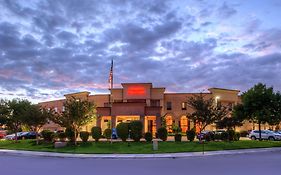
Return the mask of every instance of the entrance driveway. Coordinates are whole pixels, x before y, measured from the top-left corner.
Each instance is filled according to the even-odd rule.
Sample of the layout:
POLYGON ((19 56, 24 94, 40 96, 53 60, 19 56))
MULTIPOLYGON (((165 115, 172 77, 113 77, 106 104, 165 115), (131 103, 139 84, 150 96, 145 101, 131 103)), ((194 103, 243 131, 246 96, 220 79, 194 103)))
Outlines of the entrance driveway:
POLYGON ((47 175, 68 174, 66 175, 89 174, 97 174, 122 175, 126 174, 143 175, 157 174, 166 175, 176 174, 178 175, 195 174, 199 175, 204 174, 213 175, 242 175, 246 174, 249 175, 280 174, 281 170, 281 151, 277 152, 269 152, 233 155, 208 156, 198 157, 193 157, 174 159, 119 159, 121 160, 113 159, 93 159, 89 158, 85 159, 77 158, 62 158, 40 157, 11 156, 5 155, 0 155, 0 170, 1 174, 24 175, 32 175, 34 174, 47 175))

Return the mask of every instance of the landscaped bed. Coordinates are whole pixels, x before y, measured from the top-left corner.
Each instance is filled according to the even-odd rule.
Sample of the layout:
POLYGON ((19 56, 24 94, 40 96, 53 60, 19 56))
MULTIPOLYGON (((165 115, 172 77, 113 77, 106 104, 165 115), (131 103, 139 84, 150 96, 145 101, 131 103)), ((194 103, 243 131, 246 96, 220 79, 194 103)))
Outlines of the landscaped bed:
MULTIPOLYGON (((129 153, 143 154, 152 153, 164 153, 187 152, 201 152, 203 149, 203 145, 196 142, 159 142, 159 151, 152 151, 152 143, 142 142, 134 143, 136 142, 130 142, 128 147, 128 142, 113 142, 112 144, 109 142, 93 142, 81 143, 77 146, 68 146, 63 148, 59 148, 55 149, 52 143, 41 143, 40 145, 36 145, 36 142, 33 140, 20 140, 18 144, 13 141, 0 140, 0 149, 22 150, 39 151, 55 152, 66 153, 84 153, 88 154, 93 153, 107 153, 111 154, 116 153, 122 153, 120 154, 129 153)), ((204 150, 207 151, 230 150, 238 149, 261 148, 277 147, 281 147, 281 141, 262 141, 242 140, 244 141, 226 142, 208 142, 204 144, 204 150)))

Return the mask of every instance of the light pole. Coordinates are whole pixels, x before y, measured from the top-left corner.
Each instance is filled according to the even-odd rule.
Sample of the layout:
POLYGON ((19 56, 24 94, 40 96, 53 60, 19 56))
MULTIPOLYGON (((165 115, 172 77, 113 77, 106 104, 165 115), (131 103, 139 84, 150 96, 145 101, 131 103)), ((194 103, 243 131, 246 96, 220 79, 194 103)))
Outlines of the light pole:
POLYGON ((130 137, 131 129, 129 129, 128 138, 128 147, 130 147, 130 137))

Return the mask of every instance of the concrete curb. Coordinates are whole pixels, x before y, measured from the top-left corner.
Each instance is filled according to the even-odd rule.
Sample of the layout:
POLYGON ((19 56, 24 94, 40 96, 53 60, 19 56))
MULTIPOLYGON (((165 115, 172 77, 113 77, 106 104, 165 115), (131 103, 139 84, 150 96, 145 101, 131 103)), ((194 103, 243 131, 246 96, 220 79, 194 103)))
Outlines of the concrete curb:
POLYGON ((195 157, 210 156, 227 155, 248 154, 254 153, 273 152, 281 152, 281 148, 277 147, 279 148, 269 148, 247 149, 234 150, 214 151, 209 151, 204 153, 200 152, 177 153, 173 153, 141 154, 78 154, 62 153, 46 152, 28 151, 12 150, 0 149, 0 155, 26 156, 46 157, 65 158, 80 158, 85 159, 83 158, 104 159, 151 159, 158 158, 156 159, 162 158, 171 159, 180 158, 195 157))

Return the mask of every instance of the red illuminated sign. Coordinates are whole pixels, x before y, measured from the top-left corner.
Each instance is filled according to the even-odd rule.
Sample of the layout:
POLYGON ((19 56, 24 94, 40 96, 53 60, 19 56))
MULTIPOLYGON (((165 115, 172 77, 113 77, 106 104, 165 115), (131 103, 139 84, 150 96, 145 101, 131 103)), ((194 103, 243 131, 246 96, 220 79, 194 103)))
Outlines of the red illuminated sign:
POLYGON ((131 86, 129 87, 128 88, 128 92, 127 90, 128 95, 145 95, 145 88, 140 86, 131 86))

